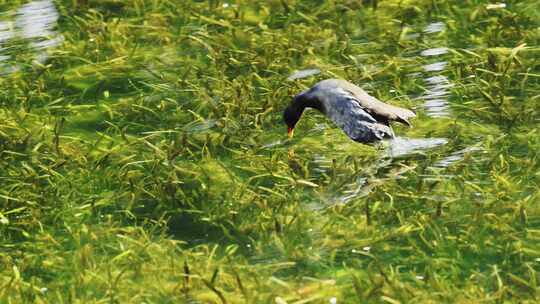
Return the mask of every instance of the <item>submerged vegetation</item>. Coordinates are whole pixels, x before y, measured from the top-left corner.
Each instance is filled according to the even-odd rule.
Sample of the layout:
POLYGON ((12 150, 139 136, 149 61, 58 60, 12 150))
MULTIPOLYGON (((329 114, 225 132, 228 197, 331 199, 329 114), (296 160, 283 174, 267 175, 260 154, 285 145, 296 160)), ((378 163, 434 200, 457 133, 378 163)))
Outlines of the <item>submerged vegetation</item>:
MULTIPOLYGON (((23 37, 0 38, 1 52, 13 52, 4 62, 0 90, 0 303, 410 303, 537 302, 539 297, 540 251, 540 135, 540 3, 534 0, 510 1, 500 5, 478 0, 456 1, 340 1, 265 1, 81 0, 55 2, 59 17, 56 30, 63 40, 56 48, 48 48, 48 61, 33 62, 35 50, 23 37), (281 114, 291 97, 321 79, 334 77, 351 80, 379 99, 417 110, 414 128, 394 126, 401 137, 397 146, 356 144, 316 112, 303 116, 293 139, 288 141, 281 114), (18 68, 7 71, 14 61, 18 68)), ((27 1, 0 1, 2 11, 14 11, 27 1)), ((16 16, 4 13, 0 30, 16 16)))

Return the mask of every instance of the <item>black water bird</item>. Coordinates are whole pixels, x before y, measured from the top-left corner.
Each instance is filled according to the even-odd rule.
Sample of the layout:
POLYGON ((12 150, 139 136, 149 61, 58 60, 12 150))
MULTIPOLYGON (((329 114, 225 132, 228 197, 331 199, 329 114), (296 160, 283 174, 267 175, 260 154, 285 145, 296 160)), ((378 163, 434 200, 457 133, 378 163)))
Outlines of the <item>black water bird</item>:
POLYGON ((366 93, 363 89, 345 80, 337 79, 327 79, 318 83, 311 88, 295 96, 290 105, 285 109, 283 116, 288 128, 288 136, 292 137, 295 126, 306 107, 317 109, 324 114, 346 133, 352 140, 363 143, 368 143, 380 140, 384 138, 393 138, 394 134, 390 126, 390 121, 397 121, 410 126, 409 119, 415 117, 415 113, 409 110, 384 103, 366 93))

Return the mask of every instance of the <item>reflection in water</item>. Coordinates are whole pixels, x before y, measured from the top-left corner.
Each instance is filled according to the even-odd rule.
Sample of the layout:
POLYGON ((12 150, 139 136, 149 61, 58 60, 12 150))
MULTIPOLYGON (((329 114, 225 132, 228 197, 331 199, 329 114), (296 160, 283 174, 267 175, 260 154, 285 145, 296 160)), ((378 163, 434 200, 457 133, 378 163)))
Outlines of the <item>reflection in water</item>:
POLYGON ((310 133, 314 133, 319 132, 325 130, 327 125, 323 123, 316 123, 315 126, 308 131, 310 133))
POLYGON ((424 33, 428 33, 428 34, 441 32, 445 31, 446 27, 446 25, 442 22, 435 22, 430 24, 424 29, 424 33))
POLYGON ((323 155, 315 155, 313 159, 313 163, 315 166, 315 168, 313 168, 313 171, 319 173, 325 173, 332 168, 332 160, 331 160, 327 158, 323 155))
POLYGON ((448 115, 447 104, 447 98, 449 94, 448 89, 454 86, 452 85, 446 76, 441 75, 437 75, 424 79, 428 84, 428 90, 423 97, 425 100, 425 106, 429 115, 433 117, 443 117, 448 115))
POLYGON ((430 109, 431 115, 433 117, 442 117, 446 116, 447 103, 445 99, 429 99, 425 101, 425 106, 430 109))
POLYGON ((424 65, 423 67, 424 71, 429 72, 441 71, 444 70, 447 64, 447 62, 443 61, 442 62, 438 62, 430 64, 424 65))
POLYGON ((437 168, 446 168, 453 164, 454 163, 459 161, 463 159, 465 155, 465 154, 483 150, 479 147, 475 146, 471 147, 468 147, 464 149, 457 151, 454 152, 448 156, 439 161, 435 163, 432 167, 437 168))
POLYGON ((319 74, 321 71, 318 69, 303 69, 305 70, 296 71, 287 78, 287 80, 291 81, 294 80, 308 77, 314 75, 319 74))
MULTIPOLYGON (((373 188, 385 180, 399 178, 411 168, 407 167, 401 168, 396 168, 389 173, 385 173, 387 168, 393 166, 394 158, 429 150, 447 144, 448 140, 444 138, 410 138, 398 137, 382 143, 386 150, 386 155, 370 166, 366 167, 360 176, 356 176, 348 183, 344 184, 336 189, 331 190, 331 193, 320 193, 322 205, 339 203, 343 204, 355 199, 369 194, 373 188)), ((448 105, 449 90, 454 86, 443 73, 447 66, 447 61, 441 60, 440 56, 444 56, 450 52, 446 46, 438 46, 421 51, 420 55, 429 60, 426 64, 422 66, 423 73, 412 73, 407 76, 414 77, 423 76, 426 84, 426 90, 420 98, 424 103, 427 115, 431 117, 445 117, 450 115, 448 105)), ((444 168, 463 158, 464 154, 473 150, 465 149, 453 153, 434 164, 434 168, 444 168)), ((422 32, 428 37, 446 30, 446 24, 438 21, 427 25, 422 32)), ((318 156, 314 161, 316 167, 315 172, 326 173, 333 164, 322 156, 318 156)), ((423 36, 411 34, 407 37, 411 39, 423 36)), ((322 206, 314 204, 320 208, 322 206)))
POLYGON ((435 56, 444 54, 448 53, 448 48, 444 47, 441 47, 437 48, 433 48, 422 51, 421 54, 423 56, 435 56))
POLYGON ((493 3, 495 4, 490 4, 486 5, 486 9, 491 10, 497 9, 501 9, 506 8, 506 4, 504 3, 493 3))
POLYGON ((12 38, 13 37, 13 33, 10 29, 10 24, 6 22, 0 22, 0 62, 2 62, 8 59, 10 57, 7 55, 1 55, 6 52, 7 48, 3 47, 2 46, 4 42, 12 38))
MULTIPOLYGON (((412 167, 398 168, 387 173, 381 174, 385 169, 393 166, 395 157, 416 153, 446 144, 447 140, 443 138, 438 138, 418 139, 398 137, 382 143, 386 150, 386 155, 363 168, 359 174, 352 177, 350 181, 339 185, 337 188, 330 187, 327 191, 318 192, 319 198, 309 206, 313 209, 319 209, 329 205, 340 204, 346 204, 352 200, 366 196, 378 185, 389 179, 394 179, 399 178, 406 172, 412 169, 412 167)), ((320 174, 327 174, 332 172, 333 162, 324 155, 316 155, 312 161, 313 167, 312 172, 320 174)), ((339 174, 334 177, 342 180, 350 177, 339 174)))
POLYGON ((202 132, 200 131, 205 131, 212 128, 216 125, 217 121, 213 119, 208 119, 206 120, 202 120, 190 122, 191 123, 186 124, 179 129, 183 131, 184 132, 191 133, 202 132))
MULTIPOLYGON (((388 141, 389 145, 386 158, 381 159, 370 167, 366 168, 366 173, 356 177, 350 183, 346 183, 338 189, 333 191, 331 195, 325 194, 321 199, 323 205, 332 204, 344 204, 354 199, 366 196, 378 185, 390 179, 399 179, 407 172, 413 169, 412 167, 404 167, 385 173, 381 176, 380 172, 386 172, 385 168, 392 167, 394 157, 402 156, 413 153, 416 153, 443 145, 447 143, 447 139, 441 138, 415 139, 398 137, 392 140, 388 141)), ((429 180, 437 180, 454 178, 454 176, 442 174, 441 169, 445 169, 457 162, 463 160, 466 154, 473 153, 484 150, 478 146, 472 146, 454 152, 433 164, 429 168, 439 173, 432 175, 424 175, 424 179, 429 180)), ((331 162, 319 156, 316 161, 320 168, 319 171, 327 171, 331 166, 331 162)), ((319 205, 318 208, 324 207, 319 205)))
MULTIPOLYGON (((434 117, 444 117, 449 116, 448 105, 447 99, 449 94, 448 90, 453 86, 447 77, 439 74, 444 71, 447 65, 447 61, 440 61, 425 65, 422 67, 426 73, 439 73, 424 79, 427 84, 427 89, 422 98, 425 101, 424 106, 425 106, 427 115, 434 117)), ((448 47, 435 47, 422 51, 421 56, 428 57, 440 56, 448 53, 448 47)), ((446 27, 443 22, 430 23, 424 30, 424 33, 433 34, 445 31, 446 27)))
MULTIPOLYGON (((384 142, 382 146, 385 150, 384 155, 375 162, 368 164, 352 176, 342 175, 351 173, 335 173, 333 161, 324 155, 316 155, 312 161, 312 172, 317 175, 337 174, 331 178, 330 186, 315 190, 319 198, 310 204, 311 208, 318 209, 331 205, 348 203, 352 200, 368 195, 377 186, 390 180, 402 178, 406 172, 415 168, 406 166, 396 166, 401 161, 394 159, 416 153, 420 153, 448 144, 448 138, 412 138, 398 137, 384 142), (337 178, 341 182, 335 182, 337 178)), ((435 118, 451 116, 448 104, 448 99, 451 94, 450 90, 454 85, 444 73, 449 63, 441 56, 448 56, 449 48, 434 40, 437 45, 419 52, 427 62, 413 73, 409 73, 407 77, 422 77, 426 85, 425 92, 418 98, 423 101, 427 116, 435 118)), ((424 179, 444 179, 453 178, 453 176, 442 174, 444 169, 463 159, 465 155, 482 149, 476 147, 468 147, 468 148, 453 152, 428 167, 437 172, 433 175, 424 175, 424 179)), ((446 24, 442 22, 435 22, 426 26, 423 30, 423 34, 409 34, 408 39, 418 38, 427 39, 434 39, 444 37, 438 33, 446 32, 446 24)), ((305 69, 289 75, 288 80, 293 80, 310 76, 320 73, 319 69, 305 69)), ((325 124, 321 124, 310 131, 316 132, 323 128, 325 124)), ((282 143, 278 141, 268 145, 269 147, 282 143)))
POLYGON ((397 137, 388 141, 389 146, 387 151, 388 157, 396 157, 434 148, 435 147, 446 144, 448 142, 447 139, 441 138, 435 138, 417 139, 411 138, 397 137))
POLYGON ((14 36, 13 30, 12 32, 10 23, 6 22, 0 22, 0 43, 10 39, 14 36))
POLYGON ((21 52, 27 52, 32 53, 33 62, 38 63, 44 63, 48 57, 49 51, 63 41, 63 36, 56 31, 57 23, 59 15, 52 1, 48 0, 42 0, 40 1, 32 1, 22 6, 15 12, 6 12, 2 15, 7 16, 9 20, 0 22, 0 68, 2 73, 10 73, 19 70, 19 65, 16 63, 8 63, 9 59, 12 59, 13 55, 19 56, 21 52))
POLYGON ((341 196, 336 197, 334 202, 343 204, 347 203, 353 199, 367 195, 370 191, 372 187, 366 187, 367 178, 363 177, 358 177, 353 183, 346 185, 344 190, 341 192, 341 196))
POLYGON ((278 139, 278 140, 273 141, 263 145, 262 144, 262 148, 267 149, 274 148, 274 147, 282 145, 285 141, 283 141, 278 139))

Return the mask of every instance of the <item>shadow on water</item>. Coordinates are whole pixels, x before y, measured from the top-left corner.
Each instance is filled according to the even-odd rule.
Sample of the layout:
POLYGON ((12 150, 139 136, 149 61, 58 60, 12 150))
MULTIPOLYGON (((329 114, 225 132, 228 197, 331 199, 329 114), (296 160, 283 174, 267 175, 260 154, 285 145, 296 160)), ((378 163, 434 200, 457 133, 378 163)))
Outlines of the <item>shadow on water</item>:
POLYGON ((12 11, 3 12, 0 16, 0 73, 4 75, 19 71, 23 66, 24 63, 39 64, 44 64, 49 57, 51 51, 63 41, 63 36, 56 31, 59 15, 53 1, 46 0, 29 2, 12 11))

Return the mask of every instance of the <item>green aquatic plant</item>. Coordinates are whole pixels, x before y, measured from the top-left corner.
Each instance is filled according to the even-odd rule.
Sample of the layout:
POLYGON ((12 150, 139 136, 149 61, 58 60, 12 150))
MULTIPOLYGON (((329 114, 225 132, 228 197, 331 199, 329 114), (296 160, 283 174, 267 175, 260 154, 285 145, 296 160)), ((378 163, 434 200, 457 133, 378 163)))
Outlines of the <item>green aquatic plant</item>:
MULTIPOLYGON (((507 1, 504 6, 488 6, 489 1, 263 1, 81 0, 54 2, 61 16, 56 29, 65 39, 42 65, 30 63, 23 44, 6 62, 24 64, 24 68, 2 76, 0 84, 0 302, 13 303, 184 303, 406 303, 537 302, 540 265, 539 152, 539 6, 537 1, 507 1), (368 146, 354 143, 315 111, 304 117, 294 138, 288 141, 281 113, 294 95, 325 78, 344 78, 361 86, 373 96, 417 111, 413 128, 394 126, 407 138, 412 152, 392 155, 385 145, 368 146), (433 117, 423 101, 433 89, 424 79, 442 75, 452 86, 446 87, 446 117, 433 117), (414 148, 414 140, 432 140, 429 149, 414 148), (290 77, 294 72, 311 70, 305 78, 290 77), (439 55, 422 55, 422 51, 435 48, 439 55), (434 22, 446 30, 427 29, 434 22)), ((16 10, 24 1, 0 1, 2 10, 16 10)))

